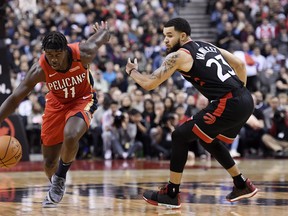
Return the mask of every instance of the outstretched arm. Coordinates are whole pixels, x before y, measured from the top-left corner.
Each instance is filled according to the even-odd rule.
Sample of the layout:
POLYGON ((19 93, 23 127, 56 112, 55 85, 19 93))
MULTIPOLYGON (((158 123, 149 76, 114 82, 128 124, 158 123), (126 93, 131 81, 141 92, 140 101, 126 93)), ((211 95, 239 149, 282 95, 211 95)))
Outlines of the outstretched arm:
POLYGON ((96 56, 97 52, 97 49, 104 44, 108 42, 110 38, 110 34, 109 29, 107 22, 103 22, 102 20, 101 25, 100 27, 98 23, 97 23, 93 26, 95 33, 87 39, 88 40, 83 43, 80 43, 79 47, 80 49, 81 63, 85 66, 91 63, 96 56))
POLYGON ((45 82, 45 75, 42 69, 38 63, 37 61, 31 68, 28 72, 25 78, 20 84, 13 92, 3 103, 0 108, 0 123, 7 117, 12 113, 13 113, 19 104, 33 89, 36 84, 40 82, 45 82))
POLYGON ((162 65, 151 74, 146 75, 139 72, 138 69, 137 59, 134 60, 134 63, 132 63, 129 57, 126 67, 126 73, 133 78, 135 82, 139 84, 140 86, 146 90, 152 90, 154 89, 170 77, 177 69, 182 70, 183 70, 182 65, 184 65, 187 60, 186 54, 182 51, 176 51, 178 52, 169 53, 171 54, 167 55, 162 64, 162 65))

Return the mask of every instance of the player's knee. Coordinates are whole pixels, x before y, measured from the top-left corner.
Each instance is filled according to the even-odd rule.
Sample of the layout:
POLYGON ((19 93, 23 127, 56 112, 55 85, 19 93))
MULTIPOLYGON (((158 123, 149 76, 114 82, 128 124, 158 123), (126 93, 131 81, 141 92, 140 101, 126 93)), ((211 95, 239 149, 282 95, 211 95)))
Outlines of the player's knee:
POLYGON ((44 165, 46 169, 55 169, 57 167, 58 163, 58 159, 51 159, 47 158, 45 159, 44 160, 44 165))
POLYGON ((77 132, 75 131, 66 131, 64 134, 64 140, 68 143, 73 143, 78 142, 78 138, 79 136, 77 132))
POLYGON ((189 143, 197 139, 198 139, 197 134, 196 136, 190 127, 181 127, 181 126, 177 128, 172 132, 172 139, 173 143, 177 143, 177 145, 180 145, 185 143, 189 143))
POLYGON ((185 136, 181 131, 182 130, 179 130, 178 128, 172 132, 172 137, 173 143, 177 142, 175 143, 181 143, 181 142, 185 136))

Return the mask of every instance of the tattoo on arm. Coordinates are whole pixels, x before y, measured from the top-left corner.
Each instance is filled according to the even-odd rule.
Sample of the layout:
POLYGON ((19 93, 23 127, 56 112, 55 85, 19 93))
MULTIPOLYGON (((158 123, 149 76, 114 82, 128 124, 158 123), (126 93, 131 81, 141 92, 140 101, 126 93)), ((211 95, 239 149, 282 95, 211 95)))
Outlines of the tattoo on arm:
POLYGON ((179 54, 178 53, 174 53, 172 54, 167 56, 167 57, 162 64, 160 68, 153 73, 151 74, 150 79, 155 80, 155 79, 159 79, 166 73, 174 67, 177 59, 179 56, 179 54))

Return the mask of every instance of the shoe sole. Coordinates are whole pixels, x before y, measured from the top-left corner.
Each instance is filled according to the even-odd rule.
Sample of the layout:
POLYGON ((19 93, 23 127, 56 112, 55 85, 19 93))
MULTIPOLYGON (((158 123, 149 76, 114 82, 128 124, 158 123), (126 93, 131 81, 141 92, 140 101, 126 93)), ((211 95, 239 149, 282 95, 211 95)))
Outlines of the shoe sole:
POLYGON ((231 202, 235 202, 241 200, 241 199, 250 198, 257 194, 258 190, 257 187, 254 191, 248 194, 243 195, 233 199, 227 199, 227 201, 231 202))
POLYGON ((57 206, 57 204, 49 201, 51 203, 47 203, 43 204, 42 202, 42 207, 45 208, 56 208, 57 206))
POLYGON ((148 203, 152 205, 159 206, 163 206, 170 209, 179 209, 181 206, 181 204, 177 206, 178 205, 172 205, 161 203, 155 202, 157 201, 150 200, 146 198, 143 196, 143 199, 148 203))
POLYGON ((42 202, 42 207, 45 208, 56 208, 57 207, 57 203, 53 202, 50 198, 48 194, 47 193, 45 200, 47 197, 47 201, 46 199, 44 204, 43 202, 45 201, 42 202))

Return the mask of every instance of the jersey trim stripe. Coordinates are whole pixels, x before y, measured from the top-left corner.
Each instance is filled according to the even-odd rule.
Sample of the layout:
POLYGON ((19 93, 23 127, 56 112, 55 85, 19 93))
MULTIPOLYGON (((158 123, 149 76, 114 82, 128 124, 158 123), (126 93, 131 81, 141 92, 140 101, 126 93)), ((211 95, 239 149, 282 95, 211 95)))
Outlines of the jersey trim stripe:
POLYGON ((185 52, 190 55, 192 54, 189 52, 190 51, 184 48, 180 48, 179 50, 181 50, 185 52))

